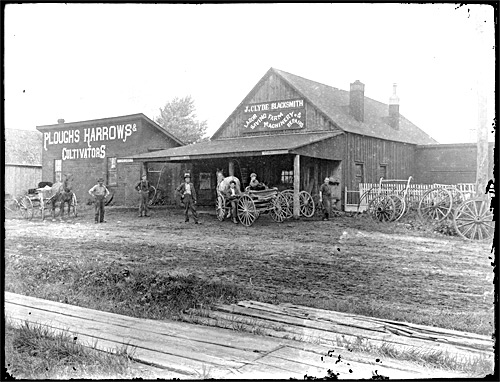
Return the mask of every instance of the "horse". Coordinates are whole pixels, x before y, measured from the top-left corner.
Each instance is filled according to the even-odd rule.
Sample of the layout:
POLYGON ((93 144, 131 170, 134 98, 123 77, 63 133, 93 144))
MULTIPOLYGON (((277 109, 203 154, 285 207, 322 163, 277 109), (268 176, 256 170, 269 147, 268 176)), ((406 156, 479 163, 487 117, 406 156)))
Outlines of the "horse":
POLYGON ((63 182, 58 182, 54 183, 50 189, 44 192, 44 196, 50 197, 50 203, 52 207, 52 218, 55 219, 55 209, 58 204, 61 212, 61 220, 64 215, 64 207, 67 203, 68 209, 68 216, 70 216, 70 210, 72 206, 73 202, 73 195, 72 186, 73 178, 72 174, 67 174, 63 182))
POLYGON ((228 191, 230 187, 230 183, 233 179, 236 183, 236 187, 241 191, 240 185, 240 181, 237 177, 233 176, 224 177, 223 172, 223 171, 218 169, 216 173, 217 177, 217 191, 224 193, 228 191))
MULTIPOLYGON (((223 172, 223 171, 219 169, 216 171, 217 179, 217 193, 220 193, 225 194, 230 188, 230 182, 234 180, 236 184, 237 189, 241 191, 240 185, 240 181, 237 177, 233 176, 224 177, 223 172)), ((229 218, 231 215, 231 209, 229 209, 226 218, 229 218)))

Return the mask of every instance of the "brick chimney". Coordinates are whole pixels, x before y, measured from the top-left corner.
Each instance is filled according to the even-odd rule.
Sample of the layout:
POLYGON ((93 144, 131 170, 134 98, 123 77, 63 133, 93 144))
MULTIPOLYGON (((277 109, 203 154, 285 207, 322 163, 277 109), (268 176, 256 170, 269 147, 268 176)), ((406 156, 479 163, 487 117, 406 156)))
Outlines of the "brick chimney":
POLYGON ((350 113, 357 121, 362 122, 364 121, 364 89, 365 85, 358 80, 354 81, 356 82, 350 84, 350 113))
POLYGON ((389 123, 391 127, 395 129, 399 129, 399 115, 400 117, 399 110, 399 98, 396 93, 397 85, 395 82, 393 85, 393 93, 389 101, 389 123))
POLYGON ((65 120, 63 119, 59 119, 57 120, 58 124, 64 124, 65 122, 65 120))

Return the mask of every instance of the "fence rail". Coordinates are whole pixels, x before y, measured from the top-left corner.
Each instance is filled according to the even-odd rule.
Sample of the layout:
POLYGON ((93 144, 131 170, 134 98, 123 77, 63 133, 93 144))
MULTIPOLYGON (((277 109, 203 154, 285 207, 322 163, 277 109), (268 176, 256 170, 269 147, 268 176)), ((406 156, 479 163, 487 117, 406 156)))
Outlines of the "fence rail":
MULTIPOLYGON (((349 190, 345 187, 344 202, 344 210, 347 212, 353 212, 358 211, 358 205, 360 213, 367 209, 368 205, 374 197, 380 194, 402 194, 408 185, 400 183, 359 183, 359 190, 349 190)), ((417 205, 425 192, 436 187, 455 187, 463 193, 465 199, 471 198, 475 193, 475 184, 469 183, 461 183, 454 185, 436 184, 410 184, 407 191, 407 202, 411 205, 417 205)))

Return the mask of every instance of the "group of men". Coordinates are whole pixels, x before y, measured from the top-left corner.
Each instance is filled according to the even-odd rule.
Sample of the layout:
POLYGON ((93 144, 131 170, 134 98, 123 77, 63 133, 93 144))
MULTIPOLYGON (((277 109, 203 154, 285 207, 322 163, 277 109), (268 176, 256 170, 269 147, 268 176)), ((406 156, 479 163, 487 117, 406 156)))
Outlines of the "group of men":
MULTIPOLYGON (((189 223, 189 211, 194 219, 195 224, 201 224, 196 208, 197 202, 197 197, 194 185, 191 181, 191 177, 189 173, 184 173, 184 182, 177 187, 176 191, 180 197, 181 203, 185 211, 185 222, 189 223)), ((95 198, 95 223, 105 223, 104 216, 104 212, 105 201, 110 192, 104 184, 104 178, 99 178, 98 183, 87 192, 95 198)), ((148 207, 150 187, 146 174, 143 174, 141 179, 134 187, 138 192, 140 196, 139 213, 138 217, 149 217, 148 213, 149 209, 148 207)), ((330 216, 332 195, 330 184, 332 181, 327 177, 321 186, 319 192, 319 200, 323 207, 323 220, 328 220, 330 216)), ((237 218, 237 202, 241 192, 236 186, 236 181, 230 180, 229 188, 225 193, 227 198, 231 204, 231 215, 233 223, 238 224, 237 218)), ((259 182, 256 173, 252 173, 250 183, 248 188, 251 190, 259 190, 267 188, 264 184, 259 182)))

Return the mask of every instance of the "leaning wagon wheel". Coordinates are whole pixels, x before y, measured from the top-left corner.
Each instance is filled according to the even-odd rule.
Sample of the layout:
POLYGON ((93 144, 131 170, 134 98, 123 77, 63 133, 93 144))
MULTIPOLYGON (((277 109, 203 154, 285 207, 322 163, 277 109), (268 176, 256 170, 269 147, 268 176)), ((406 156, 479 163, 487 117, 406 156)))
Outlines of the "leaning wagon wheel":
POLYGON ((238 218, 243 225, 247 226, 251 226, 258 217, 258 213, 252 198, 247 195, 242 195, 238 201, 237 210, 238 218))
POLYGON ((395 214, 393 220, 394 221, 398 221, 404 214, 406 210, 406 202, 404 197, 399 195, 393 194, 388 197, 392 198, 395 204, 395 214))
POLYGON ((30 220, 32 219, 34 214, 34 210, 32 202, 27 196, 23 196, 19 202, 20 210, 19 210, 21 217, 30 220))
POLYGON ((289 205, 288 201, 286 197, 280 193, 278 193, 276 197, 272 202, 272 209, 270 210, 270 214, 272 219, 277 222, 283 222, 287 217, 287 210, 289 209, 289 205))
POLYGON ((372 187, 372 188, 366 191, 360 196, 355 216, 357 216, 362 213, 366 211, 368 211, 368 207, 371 201, 377 197, 379 191, 377 187, 372 187))
POLYGON ((305 191, 301 191, 299 194, 300 206, 300 214, 305 217, 309 217, 308 218, 313 216, 315 211, 315 205, 313 199, 309 193, 305 191))
POLYGON ((445 188, 438 187, 428 190, 424 194, 419 202, 418 209, 418 214, 421 220, 431 220, 437 222, 442 221, 447 218, 451 211, 453 203, 453 196, 451 191, 445 188))
POLYGON ((293 216, 293 190, 285 190, 281 192, 281 193, 286 200, 287 202, 287 208, 285 212, 285 218, 288 219, 292 218, 293 216))
POLYGON ((219 221, 224 221, 224 220, 226 216, 226 203, 225 199, 223 195, 219 194, 217 197, 216 206, 216 215, 219 221))
POLYGON ((394 201, 391 197, 384 195, 379 195, 370 202, 368 206, 368 212, 373 219, 378 221, 385 222, 389 222, 393 220, 395 215, 396 210, 396 206, 394 201))
POLYGON ((454 211, 454 225, 457 232, 461 237, 470 240, 487 240, 493 237, 495 226, 493 219, 493 214, 490 208, 489 199, 483 198, 475 198, 464 202, 454 211))

